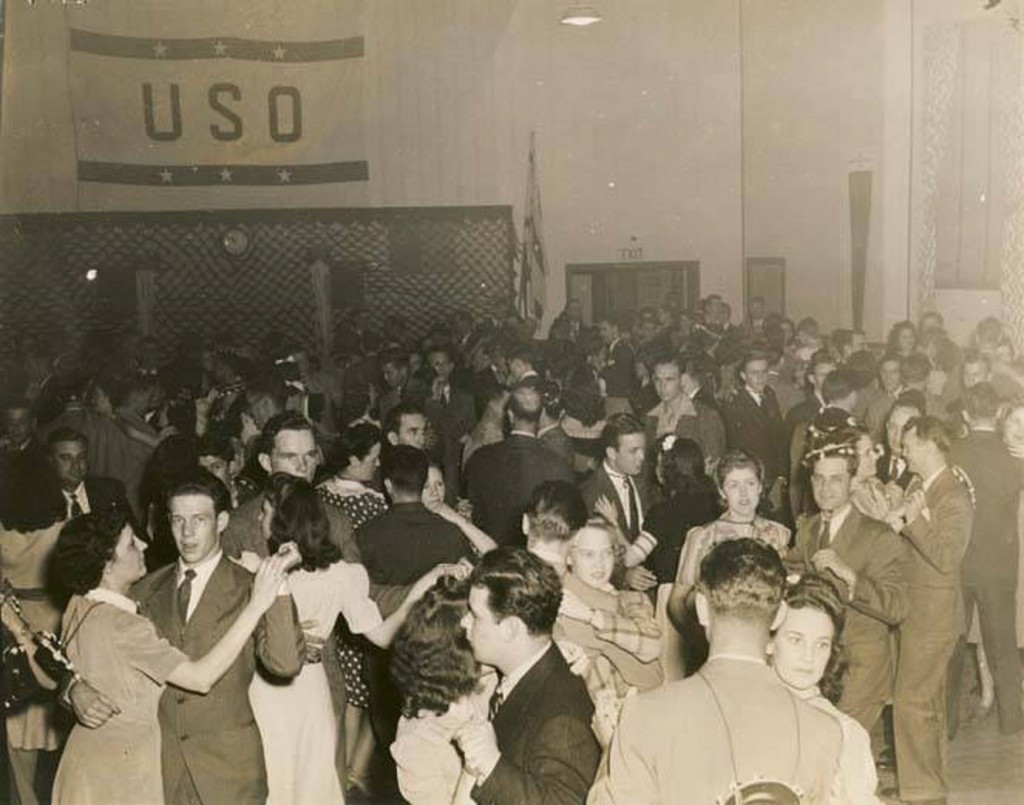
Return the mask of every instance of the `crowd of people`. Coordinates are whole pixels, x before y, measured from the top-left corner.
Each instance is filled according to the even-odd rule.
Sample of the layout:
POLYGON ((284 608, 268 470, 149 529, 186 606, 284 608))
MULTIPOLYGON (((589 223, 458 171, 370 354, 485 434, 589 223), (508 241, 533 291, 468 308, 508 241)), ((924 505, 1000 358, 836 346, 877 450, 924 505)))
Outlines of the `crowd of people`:
POLYGON ((1024 730, 1020 648, 1024 643, 1019 530, 1024 514, 1024 372, 998 319, 985 319, 962 346, 948 336, 938 313, 895 325, 883 345, 850 328, 823 333, 813 317, 793 323, 753 299, 737 325, 725 300, 711 295, 689 311, 672 304, 584 321, 581 304, 571 300, 541 341, 527 322, 457 313, 415 339, 405 321, 354 311, 338 326, 331 355, 315 355, 274 332, 255 345, 189 336, 167 357, 154 338, 108 331, 84 334, 71 348, 27 336, 3 374, 3 437, 0 459, 0 557, 7 779, 16 803, 328 803, 386 800, 395 787, 412 805, 773 801, 822 803, 945 802, 947 745, 962 718, 995 710, 1002 733, 1024 730))

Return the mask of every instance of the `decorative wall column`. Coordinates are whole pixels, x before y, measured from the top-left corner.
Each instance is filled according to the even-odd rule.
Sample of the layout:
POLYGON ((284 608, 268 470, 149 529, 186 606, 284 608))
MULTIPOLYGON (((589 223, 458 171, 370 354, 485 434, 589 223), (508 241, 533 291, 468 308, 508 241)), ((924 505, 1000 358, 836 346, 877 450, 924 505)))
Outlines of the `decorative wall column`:
POLYGON ((1006 116, 1007 124, 1002 134, 1006 169, 1006 192, 1001 263, 1001 284, 1004 323, 1019 355, 1024 349, 1024 36, 1019 31, 1016 38, 1016 58, 1013 68, 1014 81, 1009 82, 1013 96, 1008 102, 1013 105, 1012 114, 1006 116))
POLYGON ((911 294, 911 316, 916 319, 923 312, 932 308, 934 301, 937 246, 938 192, 940 175, 949 153, 952 102, 960 66, 961 52, 960 27, 955 24, 936 24, 928 27, 924 34, 924 69, 925 91, 923 119, 922 155, 916 167, 920 177, 915 189, 916 255, 912 277, 916 287, 916 294, 911 294))

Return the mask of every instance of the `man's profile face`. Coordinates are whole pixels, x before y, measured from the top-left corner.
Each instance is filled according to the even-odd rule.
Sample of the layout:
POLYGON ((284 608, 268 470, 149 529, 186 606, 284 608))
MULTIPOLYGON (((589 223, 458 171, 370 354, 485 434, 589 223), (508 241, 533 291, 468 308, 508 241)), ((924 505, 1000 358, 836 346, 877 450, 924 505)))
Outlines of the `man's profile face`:
POLYGON ((475 657, 480 663, 495 664, 501 657, 501 650, 505 641, 500 622, 496 618, 489 606, 489 590, 485 587, 475 586, 470 589, 468 601, 468 611, 461 622, 475 657))
POLYGON ((269 458, 270 472, 282 472, 312 482, 320 462, 321 455, 311 431, 307 430, 282 430, 277 435, 269 458))
POLYGON ((422 450, 425 446, 426 440, 426 419, 422 414, 413 413, 400 416, 397 438, 397 444, 415 447, 422 450))
POLYGON ((643 433, 632 433, 619 436, 617 448, 609 448, 607 452, 613 469, 625 475, 632 476, 639 475, 643 465, 645 454, 646 438, 643 433))
POLYGON ((220 534, 227 525, 227 514, 218 517, 212 498, 203 494, 187 494, 172 497, 169 502, 169 516, 172 534, 182 560, 187 565, 197 564, 212 555, 220 546, 220 534))
POLYGON ((670 402, 679 397, 683 390, 682 375, 678 366, 673 363, 657 364, 654 370, 654 383, 656 392, 660 400, 664 402, 670 402))
POLYGON ((820 362, 813 367, 812 376, 812 384, 815 390, 820 393, 824 381, 828 374, 836 369, 836 364, 829 362, 820 362))
POLYGON ((811 479, 814 498, 821 510, 827 512, 833 512, 842 508, 849 501, 851 480, 847 459, 843 456, 822 458, 815 462, 811 479))
POLYGON ((50 449, 50 458, 57 474, 62 488, 68 491, 74 491, 81 484, 88 472, 88 452, 86 444, 77 440, 56 442, 50 449))
POLYGON ((929 453, 929 442, 918 435, 915 427, 911 429, 902 435, 902 453, 908 464, 910 470, 923 478, 925 477, 924 464, 929 453))
POLYGON ((887 442, 893 455, 902 456, 902 445, 903 429, 907 422, 920 414, 913 408, 900 406, 893 409, 887 422, 886 427, 887 442))

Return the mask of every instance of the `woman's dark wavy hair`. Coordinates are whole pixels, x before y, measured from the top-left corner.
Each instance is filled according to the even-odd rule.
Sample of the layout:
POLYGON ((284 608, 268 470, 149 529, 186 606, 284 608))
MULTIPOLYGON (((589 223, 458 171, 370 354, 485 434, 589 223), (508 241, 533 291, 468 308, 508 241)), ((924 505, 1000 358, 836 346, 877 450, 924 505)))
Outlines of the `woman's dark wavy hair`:
POLYGON ((831 653, 819 685, 822 695, 834 704, 839 700, 843 689, 844 679, 848 664, 842 641, 842 637, 845 620, 845 608, 840 595, 835 585, 823 576, 815 573, 806 573, 794 584, 786 586, 785 600, 789 609, 814 609, 824 613, 832 620, 834 631, 831 653))
POLYGON ((659 439, 659 449, 662 461, 662 470, 666 492, 670 497, 680 494, 689 494, 707 492, 714 494, 715 490, 713 483, 706 473, 704 456, 699 444, 692 439, 684 438, 676 438, 671 448, 667 451, 662 448, 667 436, 659 439))
POLYGON ((328 458, 327 469, 332 475, 340 473, 348 467, 352 458, 361 461, 367 457, 374 446, 382 443, 382 433, 380 428, 370 422, 358 422, 345 428, 334 444, 328 458))
POLYGON ((604 419, 604 402, 601 396, 599 387, 592 370, 587 365, 580 365, 568 375, 562 396, 565 413, 578 420, 587 428, 604 419))
POLYGON ((71 519, 62 528, 55 547, 50 568, 52 580, 69 593, 84 594, 98 586, 102 578, 105 567, 114 555, 121 532, 129 522, 128 512, 120 507, 115 506, 103 511, 86 514, 71 519))
POLYGON ((414 718, 422 710, 442 715, 454 701, 478 689, 480 669, 461 623, 468 609, 468 583, 443 576, 410 610, 396 637, 392 652, 391 675, 403 698, 402 713, 408 718, 414 718))
POLYGON ((329 524, 321 499, 312 485, 303 479, 283 473, 273 473, 269 477, 264 488, 264 499, 269 502, 273 510, 268 544, 273 553, 284 543, 295 542, 302 557, 301 568, 308 571, 326 568, 342 558, 341 548, 331 540, 329 524))

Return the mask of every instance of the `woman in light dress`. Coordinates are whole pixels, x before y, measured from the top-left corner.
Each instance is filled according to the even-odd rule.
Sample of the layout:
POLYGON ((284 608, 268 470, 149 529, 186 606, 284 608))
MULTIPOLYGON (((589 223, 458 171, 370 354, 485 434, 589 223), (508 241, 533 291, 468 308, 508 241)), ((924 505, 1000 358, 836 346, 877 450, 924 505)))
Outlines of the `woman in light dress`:
MULTIPOLYGON (((305 480, 277 472, 267 480, 260 522, 271 551, 288 542, 295 542, 302 563, 288 575, 289 586, 305 631, 325 641, 341 614, 354 634, 363 634, 376 645, 387 647, 411 606, 448 569, 441 565, 416 582, 402 606, 385 621, 369 595, 369 579, 363 566, 342 561, 340 547, 332 541, 322 501, 314 488, 305 480)), ((321 663, 305 664, 299 675, 290 681, 270 680, 258 675, 253 680, 249 695, 263 741, 269 789, 268 805, 327 805, 344 801, 335 766, 337 730, 326 673, 321 663)), ((255 556, 245 552, 242 563, 251 563, 255 556)))
POLYGON ((158 635, 152 621, 137 612, 136 603, 128 597, 130 586, 145 575, 144 544, 134 533, 125 513, 114 510, 75 517, 63 527, 56 545, 53 565, 56 579, 73 594, 63 616, 63 637, 68 655, 83 678, 119 709, 108 721, 92 729, 75 724, 65 747, 54 785, 53 802, 62 805, 156 805, 164 801, 161 765, 158 703, 166 684, 201 693, 209 690, 232 665, 264 613, 274 601, 286 577, 287 568, 298 558, 287 550, 258 564, 250 601, 214 647, 200 659, 193 660, 158 635))
POLYGON ((462 761, 452 742, 456 733, 470 722, 488 720, 488 699, 496 686, 496 675, 492 672, 484 675, 466 638, 461 622, 468 609, 468 590, 465 584, 443 578, 411 610, 396 639, 393 650, 391 672, 403 700, 402 713, 391 752, 396 764, 399 787, 404 798, 414 805, 472 805, 471 792, 475 779, 463 770, 462 761))
POLYGON ((680 634, 683 667, 673 666, 666 660, 666 676, 669 680, 680 678, 681 672, 692 673, 703 664, 707 654, 707 639, 697 620, 691 594, 698 578, 702 560, 714 546, 722 542, 743 538, 754 538, 771 546, 784 558, 788 549, 791 532, 786 526, 762 517, 757 511, 762 496, 764 475, 763 465, 756 457, 743 450, 734 450, 725 455, 715 468, 715 479, 726 506, 726 512, 710 523, 691 529, 685 540, 673 589, 668 600, 668 616, 680 634))
POLYGON ((778 677, 798 698, 836 718, 841 727, 843 739, 839 762, 839 786, 832 801, 838 805, 879 805, 880 801, 876 795, 878 782, 868 734, 857 721, 837 709, 834 703, 840 696, 843 665, 840 644, 845 617, 844 604, 832 584, 818 574, 807 574, 787 589, 785 599, 787 606, 785 618, 773 635, 768 647, 771 662, 778 677))

